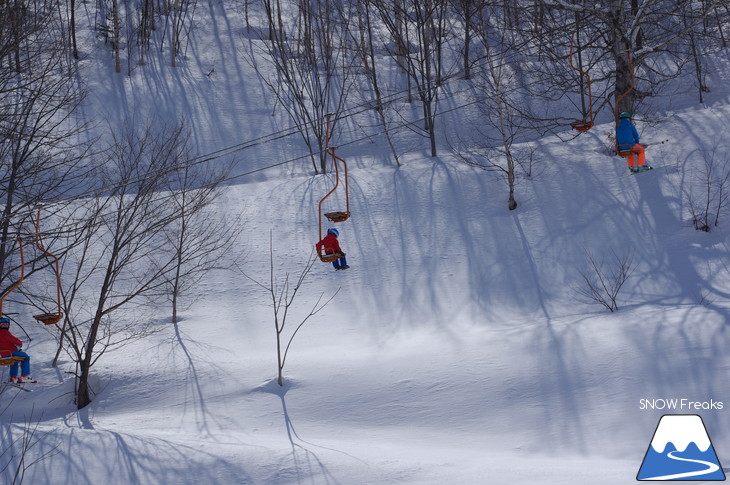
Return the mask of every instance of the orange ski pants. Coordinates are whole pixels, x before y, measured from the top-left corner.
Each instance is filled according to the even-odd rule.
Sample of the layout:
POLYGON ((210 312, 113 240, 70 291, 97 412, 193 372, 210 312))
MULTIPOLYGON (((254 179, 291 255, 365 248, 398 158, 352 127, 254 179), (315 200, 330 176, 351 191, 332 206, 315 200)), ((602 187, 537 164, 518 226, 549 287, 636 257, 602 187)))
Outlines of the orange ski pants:
POLYGON ((636 144, 631 147, 631 153, 627 157, 628 168, 634 167, 635 163, 635 155, 637 156, 638 166, 645 166, 645 150, 640 144, 636 144))

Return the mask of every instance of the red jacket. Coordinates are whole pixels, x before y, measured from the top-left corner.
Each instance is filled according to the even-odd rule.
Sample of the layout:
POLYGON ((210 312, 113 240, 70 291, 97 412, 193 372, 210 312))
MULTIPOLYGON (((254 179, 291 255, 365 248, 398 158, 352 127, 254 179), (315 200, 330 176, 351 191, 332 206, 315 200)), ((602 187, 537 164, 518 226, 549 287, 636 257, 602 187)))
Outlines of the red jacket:
POLYGON ((316 248, 318 253, 321 253, 321 248, 324 248, 326 254, 339 252, 339 254, 343 252, 339 244, 338 240, 336 236, 332 234, 327 234, 322 240, 317 243, 316 248))
POLYGON ((0 356, 5 357, 9 356, 15 351, 19 349, 23 345, 22 341, 10 333, 10 331, 6 329, 0 329, 0 356))

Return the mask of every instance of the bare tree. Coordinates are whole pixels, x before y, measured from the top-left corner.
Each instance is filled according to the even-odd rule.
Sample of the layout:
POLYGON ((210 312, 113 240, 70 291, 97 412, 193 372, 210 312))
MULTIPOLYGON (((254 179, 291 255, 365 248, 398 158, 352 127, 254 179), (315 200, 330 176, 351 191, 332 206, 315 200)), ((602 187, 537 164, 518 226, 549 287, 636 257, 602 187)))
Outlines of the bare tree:
POLYGON ((691 177, 683 192, 684 198, 692 219, 695 229, 709 233, 713 228, 719 225, 720 216, 728 205, 730 197, 730 149, 726 146, 720 146, 716 145, 707 150, 700 150, 700 156, 691 156, 695 160, 701 160, 701 166, 691 170, 691 177))
POLYGON ((139 28, 138 32, 139 52, 139 64, 142 65, 146 64, 145 57, 146 53, 150 48, 152 33, 156 29, 155 12, 155 0, 142 0, 142 3, 139 14, 139 28))
POLYGON ((143 126, 127 126, 120 136, 116 135, 107 159, 100 162, 98 172, 103 190, 78 209, 76 215, 83 233, 80 240, 64 258, 64 304, 68 322, 64 327, 67 351, 77 365, 76 404, 80 410, 92 401, 92 392, 89 380, 91 368, 105 352, 128 341, 148 334, 150 328, 142 322, 137 322, 131 312, 140 306, 129 308, 133 302, 156 301, 164 298, 171 271, 175 269, 176 255, 168 246, 167 231, 180 216, 179 208, 165 189, 180 168, 181 129, 177 127, 156 129, 151 124, 143 126), (121 308, 126 308, 125 317, 118 315, 121 308))
MULTIPOLYGON (((18 233, 31 232, 34 209, 41 201, 67 199, 71 191, 81 190, 86 184, 85 158, 90 145, 83 141, 86 126, 78 123, 75 114, 84 94, 73 65, 66 64, 64 41, 61 37, 57 19, 44 9, 24 13, 23 21, 8 37, 4 22, 7 14, 6 3, 0 6, 0 15, 3 25, 0 29, 0 53, 7 54, 13 53, 13 62, 5 63, 6 57, 0 55, 0 281, 6 281, 10 269, 6 264, 18 233), (20 43, 23 48, 15 50, 14 43, 20 43)), ((15 8, 22 2, 10 2, 15 8)))
POLYGON ((273 312, 274 325, 276 336, 277 368, 277 384, 283 386, 283 371, 290 348, 297 334, 309 319, 321 311, 332 301, 339 291, 339 289, 328 299, 323 301, 324 293, 321 294, 307 314, 300 318, 293 331, 288 334, 285 333, 294 302, 313 266, 319 260, 313 250, 295 282, 291 282, 289 272, 284 275, 283 281, 278 280, 274 267, 274 259, 273 236, 270 234, 270 273, 268 283, 262 283, 243 273, 248 278, 266 291, 270 295, 273 312))
POLYGON ((380 16, 380 20, 395 44, 389 50, 394 59, 412 82, 422 106, 424 123, 423 130, 430 141, 431 155, 437 156, 435 124, 437 113, 438 95, 445 80, 451 76, 456 69, 456 64, 446 68, 442 54, 449 34, 447 0, 404 0, 400 1, 372 0, 380 16))
POLYGON ((618 311, 618 296, 627 279, 633 272, 635 268, 631 254, 620 257, 612 250, 612 261, 607 263, 603 259, 598 260, 586 249, 588 264, 586 268, 579 270, 584 285, 575 288, 578 294, 588 301, 597 303, 612 312, 618 311))
POLYGON ((121 24, 119 8, 119 0, 112 0, 112 46, 114 54, 115 64, 115 72, 120 73, 121 71, 121 24))
POLYGON ((527 110, 520 106, 522 100, 529 97, 529 90, 518 81, 516 66, 520 61, 509 46, 509 41, 505 38, 506 32, 494 26, 488 12, 483 11, 474 23, 474 31, 484 53, 484 60, 475 70, 473 82, 476 103, 479 108, 479 121, 473 122, 475 136, 468 140, 465 135, 458 135, 461 146, 457 147, 458 155, 467 163, 491 171, 497 172, 505 178, 508 190, 508 210, 517 209, 516 184, 518 175, 517 170, 521 165, 526 168, 525 173, 530 176, 532 168, 533 150, 527 145, 515 149, 515 141, 522 141, 535 132, 525 114, 527 110))
POLYGON ((383 97, 375 52, 375 35, 371 12, 371 0, 358 0, 356 4, 356 16, 358 23, 358 28, 351 31, 354 46, 359 57, 366 77, 370 84, 373 91, 375 105, 374 109, 379 118, 381 125, 397 166, 401 165, 386 115, 386 104, 383 97))
POLYGON ((265 29, 258 29, 265 57, 273 68, 274 75, 269 74, 270 70, 260 68, 259 52, 253 51, 246 54, 259 76, 298 128, 308 149, 315 173, 325 172, 327 159, 325 151, 326 138, 325 117, 331 113, 334 121, 343 109, 351 83, 353 58, 347 47, 349 18, 339 16, 333 0, 297 1, 296 5, 276 0, 263 0, 267 24, 265 29))
POLYGON ((167 18, 169 22, 171 59, 171 67, 177 66, 177 60, 183 50, 183 40, 188 38, 188 34, 193 24, 195 12, 197 5, 197 0, 168 0, 165 2, 167 13, 167 18))
MULTIPOLYGON (((671 48, 681 39, 688 36, 696 26, 704 22, 706 18, 716 13, 718 9, 725 4, 725 0, 709 0, 697 3, 697 7, 688 11, 688 3, 680 0, 606 0, 598 2, 587 2, 583 0, 542 0, 538 8, 569 13, 580 13, 582 19, 590 22, 597 41, 590 45, 602 48, 613 70, 614 82, 614 100, 619 102, 616 111, 634 111, 636 99, 652 94, 650 89, 664 80, 677 75, 676 71, 672 72, 657 67, 650 61, 660 53, 675 55, 671 48), (635 76, 648 85, 633 89, 635 76)), ((560 16, 555 19, 562 22, 558 30, 564 32, 565 25, 574 25, 568 16, 560 16)), ((682 65, 685 59, 679 59, 678 66, 682 65)))
POLYGON ((676 48, 678 56, 685 57, 690 60, 694 68, 694 73, 699 103, 703 103, 705 94, 711 90, 708 81, 709 69, 707 58, 718 53, 727 46, 723 31, 723 23, 730 23, 730 12, 725 8, 724 15, 720 15, 721 10, 717 8, 708 15, 704 16, 705 21, 696 23, 696 18, 705 12, 700 11, 704 2, 690 2, 682 12, 683 24, 688 33, 681 39, 676 48))
MULTIPOLYGON (((233 219, 227 219, 212 206, 221 194, 221 186, 229 170, 197 164, 195 159, 183 159, 179 161, 180 169, 176 171, 169 187, 172 202, 179 216, 164 233, 174 257, 174 264, 168 280, 168 294, 172 307, 172 322, 177 324, 181 298, 188 297, 188 304, 193 304, 199 295, 194 290, 197 284, 212 270, 229 268, 235 265, 240 256, 237 245, 243 226, 240 215, 233 219)), ((181 142, 181 154, 186 154, 187 136, 181 142)))
MULTIPOLYGON (((43 438, 38 436, 38 429, 40 420, 34 422, 34 411, 31 407, 30 413, 25 419, 21 427, 5 425, 0 433, 0 475, 3 479, 3 483, 10 485, 20 485, 24 482, 26 474, 30 468, 44 460, 49 458, 56 453, 56 447, 52 447, 47 451, 33 457, 33 450, 43 438)), ((0 415, 5 414, 15 402, 12 397, 0 411, 0 415)), ((0 390, 2 396, 8 388, 0 390)))
POLYGON ((472 75, 472 64, 474 60, 471 55, 471 47, 475 29, 474 26, 482 11, 487 5, 487 0, 450 0, 450 3, 456 15, 462 23, 463 38, 462 61, 463 78, 467 80, 471 79, 472 75))

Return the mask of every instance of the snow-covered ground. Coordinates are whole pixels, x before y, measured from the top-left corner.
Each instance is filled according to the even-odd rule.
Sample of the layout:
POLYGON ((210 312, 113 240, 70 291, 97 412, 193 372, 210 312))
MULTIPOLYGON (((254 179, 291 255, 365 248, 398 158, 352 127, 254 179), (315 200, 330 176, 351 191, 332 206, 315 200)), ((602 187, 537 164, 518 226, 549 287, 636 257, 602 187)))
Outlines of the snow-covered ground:
MULTIPOLYGON (((97 394, 92 404, 78 412, 73 405, 73 383, 63 367, 50 368, 55 342, 39 327, 31 327, 34 376, 42 381, 31 394, 8 387, 0 394, 7 437, 21 437, 24 421, 40 421, 28 458, 46 457, 28 469, 24 483, 41 484, 507 484, 616 484, 633 482, 661 415, 668 413, 701 414, 721 463, 730 459, 729 331, 730 312, 729 213, 710 234, 693 230, 683 195, 696 171, 702 149, 729 149, 730 107, 728 68, 719 66, 708 105, 686 104, 658 114, 651 127, 641 124, 650 162, 668 166, 656 172, 628 178, 624 161, 606 152, 608 123, 574 139, 568 132, 538 140, 535 176, 518 182, 516 211, 507 211, 506 184, 493 174, 461 164, 444 148, 437 159, 415 149, 404 153, 400 169, 387 162, 387 145, 363 144, 345 147, 340 154, 350 161, 350 220, 337 226, 352 269, 338 272, 318 262, 297 298, 292 322, 307 313, 321 294, 335 299, 301 329, 294 342, 285 369, 285 386, 277 386, 274 326, 268 294, 235 269, 212 274, 201 286, 202 299, 174 327, 163 308, 155 323, 162 331, 105 356, 93 370, 97 394), (577 295, 589 252, 596 258, 631 255, 636 266, 619 296, 619 312, 611 313, 577 295), (725 404, 719 409, 646 409, 646 399, 725 404)), ((131 77, 113 74, 111 67, 88 61, 87 74, 93 93, 86 108, 89 118, 117 121, 154 112, 162 116, 185 116, 191 123, 198 149, 205 153, 288 127, 288 121, 260 102, 261 88, 249 65, 226 53, 243 47, 239 29, 220 18, 220 7, 199 18, 232 32, 219 32, 219 44, 193 42, 187 60, 174 70, 162 64, 135 69, 131 77)), ((317 203, 333 180, 328 176, 311 176, 305 160, 299 168, 287 166, 239 178, 218 203, 221 211, 245 214, 246 273, 265 276, 269 268, 269 235, 273 232, 277 274, 299 274, 317 238, 317 203)), ((241 172, 291 157, 294 149, 284 140, 240 153, 241 172)))

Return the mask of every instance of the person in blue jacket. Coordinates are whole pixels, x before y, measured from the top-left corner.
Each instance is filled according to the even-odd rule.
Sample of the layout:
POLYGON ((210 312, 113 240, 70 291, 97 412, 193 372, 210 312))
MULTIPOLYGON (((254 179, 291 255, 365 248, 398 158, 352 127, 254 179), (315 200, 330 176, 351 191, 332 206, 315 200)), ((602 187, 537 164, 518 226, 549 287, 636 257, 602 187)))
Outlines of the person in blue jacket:
POLYGON ((640 142, 638 131, 632 122, 630 113, 626 112, 622 112, 619 116, 619 122, 616 129, 616 136, 618 152, 629 151, 627 158, 628 167, 631 172, 638 172, 650 170, 654 167, 646 164, 645 157, 645 151, 640 142))

